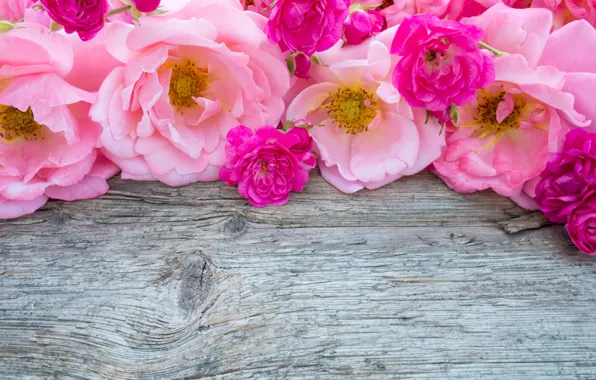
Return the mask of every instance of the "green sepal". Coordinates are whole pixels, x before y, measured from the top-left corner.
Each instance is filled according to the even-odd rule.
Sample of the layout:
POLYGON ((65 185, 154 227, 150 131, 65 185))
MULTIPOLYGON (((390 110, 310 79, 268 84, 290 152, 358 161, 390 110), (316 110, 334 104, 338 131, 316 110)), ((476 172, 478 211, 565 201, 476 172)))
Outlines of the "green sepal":
POLYGON ((6 21, 0 20, 0 34, 8 32, 16 28, 18 27, 14 24, 8 21, 6 21))
POLYGON ((290 74, 292 76, 294 75, 296 70, 296 66, 295 55, 291 54, 293 55, 288 56, 286 59, 287 66, 290 74))
POLYGON ((450 106, 450 110, 449 112, 450 118, 454 125, 458 125, 459 115, 457 108, 454 104, 451 104, 450 106))

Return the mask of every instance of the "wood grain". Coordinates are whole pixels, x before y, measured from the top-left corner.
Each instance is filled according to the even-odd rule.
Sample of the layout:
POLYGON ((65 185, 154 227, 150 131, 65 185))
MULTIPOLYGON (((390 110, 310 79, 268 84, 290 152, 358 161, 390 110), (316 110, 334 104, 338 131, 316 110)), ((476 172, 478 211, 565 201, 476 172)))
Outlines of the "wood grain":
POLYGON ((430 173, 398 181, 374 192, 363 191, 352 196, 341 194, 315 174, 303 194, 294 194, 289 205, 278 208, 252 209, 233 189, 216 182, 172 189, 158 184, 113 180, 111 192, 96 200, 69 203, 52 202, 34 215, 0 223, 0 379, 177 379, 186 378, 251 379, 288 378, 321 379, 596 379, 596 259, 581 254, 572 246, 562 227, 550 225, 537 214, 525 212, 506 199, 489 192, 464 196, 450 191, 430 173))

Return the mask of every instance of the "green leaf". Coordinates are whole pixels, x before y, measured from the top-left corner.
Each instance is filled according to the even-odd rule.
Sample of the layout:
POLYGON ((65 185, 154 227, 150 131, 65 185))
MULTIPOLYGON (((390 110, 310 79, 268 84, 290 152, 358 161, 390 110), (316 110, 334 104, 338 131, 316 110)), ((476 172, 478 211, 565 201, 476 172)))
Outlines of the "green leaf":
POLYGON ((429 120, 430 116, 430 111, 426 110, 426 115, 424 124, 427 124, 429 120))
POLYGON ((296 69, 296 64, 295 57, 292 53, 286 60, 287 66, 290 74, 292 77, 295 73, 296 69))
POLYGON ((7 21, 0 21, 0 34, 5 33, 13 29, 17 28, 17 26, 7 21))
POLYGON ((446 123, 445 122, 439 125, 441 126, 439 134, 440 135, 442 134, 446 123))
POLYGON ((449 113, 451 120, 455 126, 456 125, 458 124, 459 114, 457 108, 454 104, 451 104, 449 113))

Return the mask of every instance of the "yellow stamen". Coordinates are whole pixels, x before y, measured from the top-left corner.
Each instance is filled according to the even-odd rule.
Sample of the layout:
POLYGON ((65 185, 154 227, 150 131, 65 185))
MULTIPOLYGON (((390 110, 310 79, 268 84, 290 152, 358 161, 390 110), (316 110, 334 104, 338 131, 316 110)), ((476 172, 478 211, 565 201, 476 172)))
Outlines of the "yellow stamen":
POLYGON ((346 133, 350 133, 354 134, 368 130, 369 126, 377 114, 378 106, 378 101, 375 95, 365 90, 361 89, 341 88, 330 95, 326 104, 320 108, 327 108, 329 118, 333 120, 338 126, 344 129, 346 133))
POLYGON ((179 111, 184 108, 191 107, 197 104, 193 98, 202 96, 202 92, 208 88, 208 76, 205 70, 197 67, 195 63, 189 60, 183 63, 175 64, 173 67, 170 79, 169 95, 170 103, 179 111))
POLYGON ((476 115, 473 119, 466 123, 459 124, 458 127, 468 127, 477 128, 473 136, 482 139, 492 136, 495 137, 487 144, 486 148, 494 145, 501 135, 511 130, 515 130, 519 129, 521 116, 526 113, 528 106, 526 101, 521 95, 513 94, 514 106, 512 112, 504 119, 499 123, 497 120, 497 110, 498 106, 503 100, 506 94, 503 90, 496 93, 490 93, 484 90, 479 90, 476 111, 476 115))
POLYGON ((6 142, 13 142, 20 138, 22 138, 28 141, 32 141, 45 138, 44 133, 44 126, 37 123, 34 119, 33 113, 30 107, 24 112, 15 107, 3 105, 0 105, 0 138, 6 142))

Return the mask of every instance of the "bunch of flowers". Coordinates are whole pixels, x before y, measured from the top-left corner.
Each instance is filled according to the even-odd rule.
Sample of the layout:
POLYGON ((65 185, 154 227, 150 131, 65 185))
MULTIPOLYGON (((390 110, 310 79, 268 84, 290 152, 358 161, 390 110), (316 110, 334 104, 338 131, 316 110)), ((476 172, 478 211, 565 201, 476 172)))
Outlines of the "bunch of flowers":
POLYGON ((173 187, 217 179, 234 186, 255 207, 286 204, 292 192, 302 191, 315 165, 329 183, 345 193, 376 188, 426 169, 435 172, 451 189, 463 193, 491 189, 528 209, 541 209, 552 222, 566 224, 570 237, 584 253, 596 254, 596 101, 596 59, 589 53, 596 48, 595 3, 591 1, 494 0, 136 0, 3 0, 0 4, 0 218, 12 218, 34 212, 50 198, 68 201, 96 197, 108 191, 107 179, 119 172, 123 179, 162 182, 173 187))

